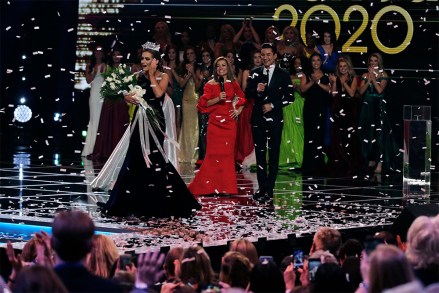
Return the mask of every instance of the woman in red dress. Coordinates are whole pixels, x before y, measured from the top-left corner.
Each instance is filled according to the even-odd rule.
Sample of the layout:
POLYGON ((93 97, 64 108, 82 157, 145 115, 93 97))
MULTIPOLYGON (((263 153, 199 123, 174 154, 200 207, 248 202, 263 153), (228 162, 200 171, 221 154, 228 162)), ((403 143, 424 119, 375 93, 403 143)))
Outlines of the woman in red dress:
POLYGON ((232 69, 227 59, 223 57, 218 57, 214 63, 214 78, 207 83, 204 88, 204 93, 200 98, 197 107, 200 112, 205 113, 209 113, 206 156, 199 170, 188 187, 192 194, 196 195, 219 194, 238 194, 234 159, 237 128, 237 121, 236 119, 241 112, 245 103, 245 99, 244 94, 234 76, 232 69))
MULTIPOLYGON (((239 118, 238 125, 236 147, 235 156, 235 160, 238 166, 244 169, 247 169, 251 166, 244 165, 243 162, 249 160, 252 153, 254 158, 254 144, 252 135, 251 124, 251 116, 254 103, 254 99, 248 99, 246 104, 239 118)), ((259 49, 251 52, 252 61, 250 66, 243 71, 242 86, 242 90, 245 91, 247 85, 247 81, 252 70, 262 65, 261 53, 259 49)), ((256 163, 255 158, 253 163, 256 163)))

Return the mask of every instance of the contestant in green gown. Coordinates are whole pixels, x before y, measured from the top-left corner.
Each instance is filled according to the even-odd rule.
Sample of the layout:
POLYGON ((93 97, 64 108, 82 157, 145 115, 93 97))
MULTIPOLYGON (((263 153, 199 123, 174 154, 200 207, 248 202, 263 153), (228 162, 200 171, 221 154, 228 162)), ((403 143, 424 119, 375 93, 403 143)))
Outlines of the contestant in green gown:
POLYGON ((280 149, 279 166, 280 171, 294 170, 295 169, 301 168, 303 158, 304 142, 303 111, 304 99, 300 92, 300 87, 302 71, 302 64, 307 61, 302 62, 302 58, 298 57, 294 57, 294 73, 292 76, 292 81, 295 88, 294 95, 295 99, 293 103, 283 108, 283 118, 284 122, 280 149))
POLYGON ((369 71, 362 76, 362 80, 360 88, 360 94, 364 94, 364 101, 362 105, 359 123, 359 135, 363 160, 368 163, 369 167, 376 167, 374 171, 376 173, 395 171, 399 163, 400 159, 397 157, 398 153, 398 149, 393 137, 391 124, 386 109, 386 103, 384 95, 384 91, 387 84, 388 77, 387 73, 383 70, 383 62, 380 54, 376 53, 370 55, 369 60, 369 71))

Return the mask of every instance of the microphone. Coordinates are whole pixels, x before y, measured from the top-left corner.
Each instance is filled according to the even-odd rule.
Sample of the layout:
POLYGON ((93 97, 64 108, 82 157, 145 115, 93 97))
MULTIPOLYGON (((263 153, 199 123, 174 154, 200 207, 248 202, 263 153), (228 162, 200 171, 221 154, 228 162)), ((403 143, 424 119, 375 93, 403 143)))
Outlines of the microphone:
POLYGON ((223 77, 219 77, 219 81, 221 92, 222 92, 226 91, 224 89, 224 78, 223 77))
MULTIPOLYGON (((265 69, 264 67, 262 75, 259 80, 260 83, 263 83, 268 84, 269 74, 268 69, 265 69)), ((261 98, 264 94, 266 90, 266 87, 265 90, 263 92, 259 92, 258 91, 257 96, 261 98)))

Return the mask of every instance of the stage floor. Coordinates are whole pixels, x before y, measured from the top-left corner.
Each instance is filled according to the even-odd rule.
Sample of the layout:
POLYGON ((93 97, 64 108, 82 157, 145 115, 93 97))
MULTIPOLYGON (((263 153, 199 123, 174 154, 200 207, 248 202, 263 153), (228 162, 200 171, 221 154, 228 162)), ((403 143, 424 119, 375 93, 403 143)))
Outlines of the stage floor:
MULTIPOLYGON (((275 188, 274 205, 270 206, 259 204, 252 200, 251 195, 257 188, 256 174, 248 171, 237 172, 240 195, 227 197, 221 196, 199 198, 203 208, 190 219, 122 219, 102 217, 96 205, 96 201, 107 201, 108 192, 93 192, 88 184, 103 166, 81 158, 80 154, 64 155, 57 153, 40 153, 27 150, 14 152, 8 155, 3 154, 0 169, 0 220, 3 227, 0 230, 0 241, 4 243, 8 240, 15 242, 14 246, 19 249, 34 232, 44 229, 50 232, 50 225, 55 213, 63 209, 80 209, 88 212, 93 218, 100 233, 105 233, 112 237, 120 249, 133 251, 137 253, 145 250, 180 245, 185 246, 200 242, 204 247, 223 245, 231 240, 244 237, 254 242, 263 237, 269 240, 286 239, 292 235, 297 237, 313 234, 319 226, 331 226, 342 230, 391 225, 406 204, 439 203, 438 172, 433 172, 430 196, 421 195, 408 198, 403 196, 403 179, 401 173, 376 175, 366 174, 348 177, 323 177, 303 176, 298 172, 280 173, 275 188)), ((189 183, 193 175, 193 167, 189 165, 182 165, 181 172, 185 182, 189 183)))

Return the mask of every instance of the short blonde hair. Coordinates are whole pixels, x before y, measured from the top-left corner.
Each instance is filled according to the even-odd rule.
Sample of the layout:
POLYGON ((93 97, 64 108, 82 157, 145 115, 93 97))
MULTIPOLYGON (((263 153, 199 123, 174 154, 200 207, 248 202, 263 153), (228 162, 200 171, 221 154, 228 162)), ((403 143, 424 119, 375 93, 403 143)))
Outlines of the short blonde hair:
POLYGON ((407 234, 407 246, 406 255, 409 261, 417 268, 427 268, 433 265, 439 265, 439 260, 439 215, 435 217, 420 216, 414 220, 410 227, 407 234))
POLYGON ((337 256, 340 249, 342 243, 342 239, 341 234, 338 230, 332 228, 326 227, 320 227, 317 231, 314 236, 314 243, 315 245, 318 241, 321 245, 321 247, 318 246, 314 248, 317 250, 319 249, 326 250, 337 256))

